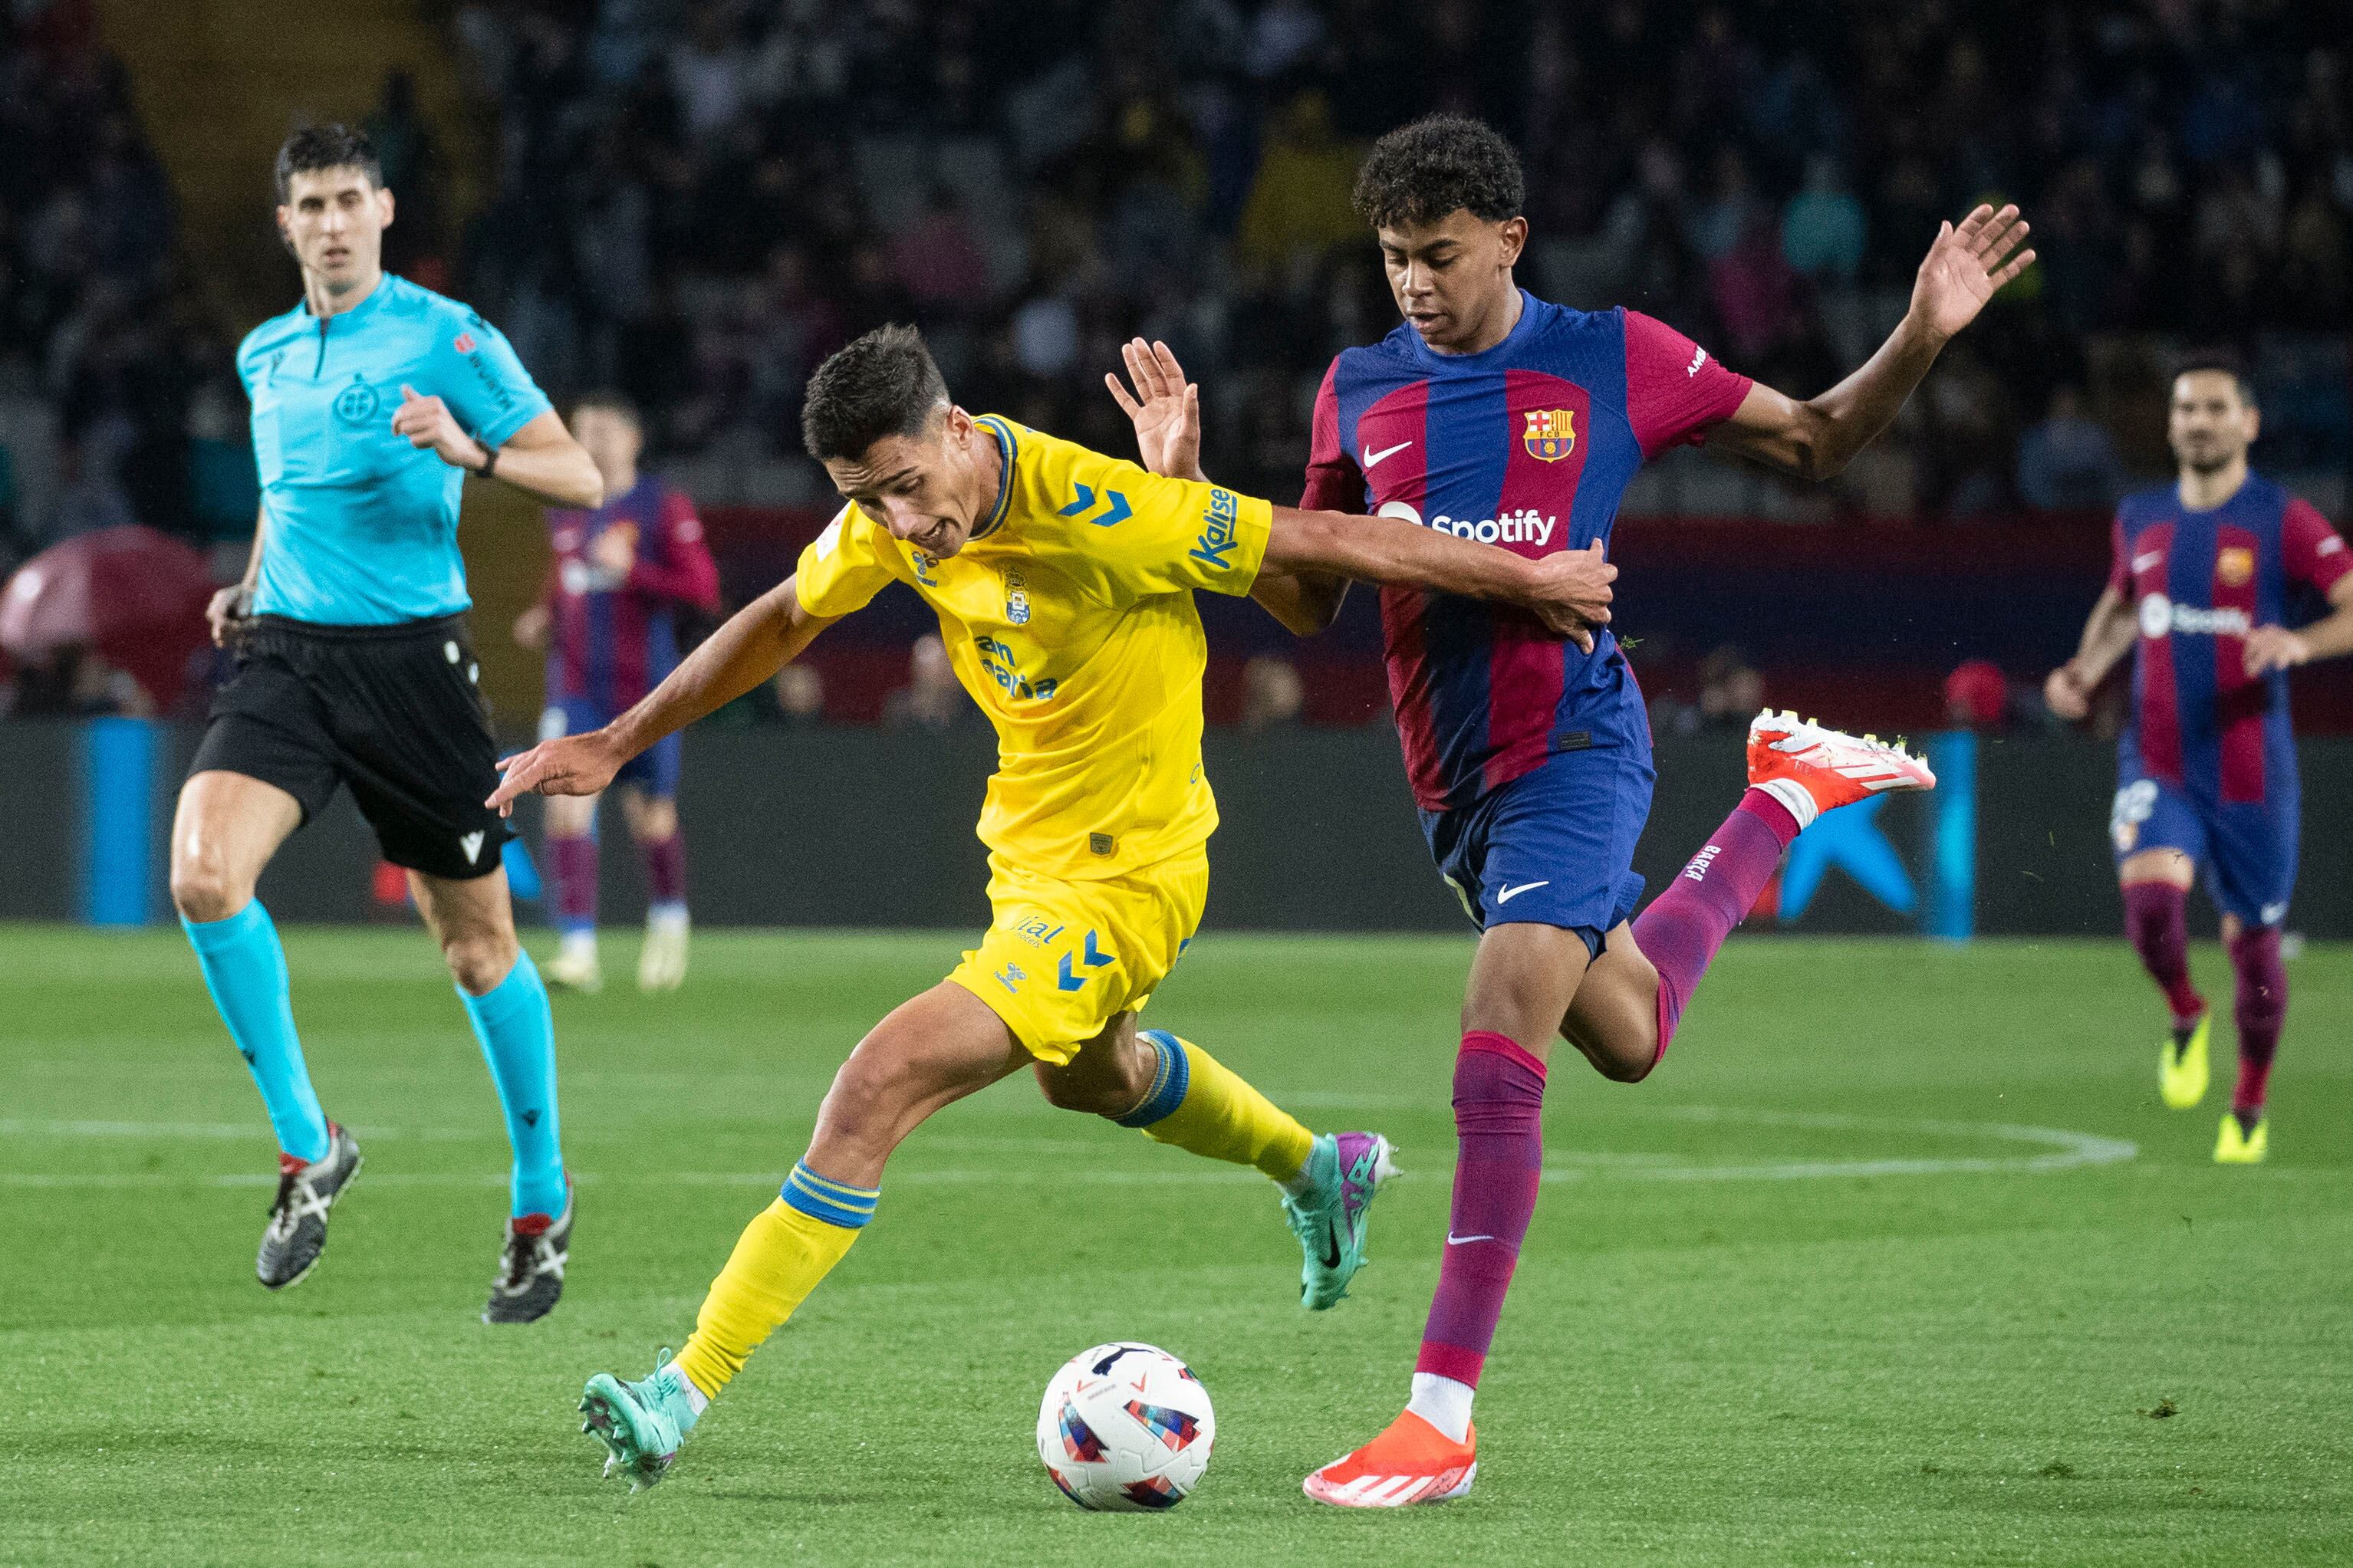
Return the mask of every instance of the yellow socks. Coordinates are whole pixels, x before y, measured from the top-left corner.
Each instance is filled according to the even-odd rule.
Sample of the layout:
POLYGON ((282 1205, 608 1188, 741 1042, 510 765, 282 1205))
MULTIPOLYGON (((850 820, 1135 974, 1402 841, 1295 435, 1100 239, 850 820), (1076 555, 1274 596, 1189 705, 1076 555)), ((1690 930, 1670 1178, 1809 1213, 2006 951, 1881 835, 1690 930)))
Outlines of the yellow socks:
POLYGON ((1135 1110, 1115 1120, 1119 1125, 1142 1130, 1151 1138, 1208 1158, 1253 1166, 1280 1184, 1291 1181, 1304 1167, 1313 1147, 1313 1135, 1304 1126, 1198 1046, 1160 1030, 1145 1030, 1136 1037, 1154 1049, 1159 1058, 1154 1083, 1135 1110))
POLYGON ((796 1165, 776 1201, 747 1226, 699 1311, 696 1330, 676 1358, 679 1368, 705 1396, 715 1396, 743 1366, 754 1350, 782 1324, 845 1254, 873 1214, 880 1192, 835 1182, 811 1172, 804 1163, 796 1165))

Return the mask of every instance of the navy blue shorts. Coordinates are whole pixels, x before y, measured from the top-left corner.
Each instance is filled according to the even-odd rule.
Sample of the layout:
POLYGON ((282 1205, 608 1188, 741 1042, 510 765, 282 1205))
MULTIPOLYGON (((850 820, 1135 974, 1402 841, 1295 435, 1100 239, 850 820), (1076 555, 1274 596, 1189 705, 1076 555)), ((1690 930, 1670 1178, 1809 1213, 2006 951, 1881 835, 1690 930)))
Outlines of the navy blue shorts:
MULTIPOLYGON (((615 775, 614 784, 633 784, 658 800, 675 798, 681 770, 682 733, 675 731, 627 763, 615 775)), ((542 741, 597 730, 618 716, 585 698, 562 698, 550 704, 543 712, 539 734, 542 741)))
POLYGON ((2297 870, 2300 791, 2275 784, 2265 801, 2239 803, 2201 802, 2173 784, 2148 776, 2128 752, 2120 757, 2118 789, 2112 807, 2111 837, 2118 868, 2134 854, 2158 848, 2175 848, 2196 863, 2216 908, 2251 927, 2280 924, 2286 917, 2297 870))
POLYGON ((1554 754, 1535 770, 1456 811, 1421 811, 1421 824, 1440 873, 1460 896, 1466 911, 1482 929, 1503 923, 1539 923, 1576 931, 1598 958, 1607 932, 1632 916, 1645 884, 1630 865, 1649 809, 1656 773, 1647 743, 1589 748, 1554 754))

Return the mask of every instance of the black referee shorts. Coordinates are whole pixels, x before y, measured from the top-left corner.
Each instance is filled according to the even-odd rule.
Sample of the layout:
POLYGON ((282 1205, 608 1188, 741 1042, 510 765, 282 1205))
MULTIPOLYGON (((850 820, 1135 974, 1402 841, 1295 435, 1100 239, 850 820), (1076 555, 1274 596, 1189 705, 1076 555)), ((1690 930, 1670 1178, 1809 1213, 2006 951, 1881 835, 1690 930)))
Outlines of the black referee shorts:
POLYGON ((499 815, 482 804, 498 784, 495 743, 468 630, 462 616, 382 626, 328 626, 263 616, 246 624, 232 678, 217 693, 190 773, 218 769, 259 779, 295 796, 308 823, 346 785, 375 831, 386 861, 429 876, 452 880, 478 878, 499 868, 509 832, 499 815))

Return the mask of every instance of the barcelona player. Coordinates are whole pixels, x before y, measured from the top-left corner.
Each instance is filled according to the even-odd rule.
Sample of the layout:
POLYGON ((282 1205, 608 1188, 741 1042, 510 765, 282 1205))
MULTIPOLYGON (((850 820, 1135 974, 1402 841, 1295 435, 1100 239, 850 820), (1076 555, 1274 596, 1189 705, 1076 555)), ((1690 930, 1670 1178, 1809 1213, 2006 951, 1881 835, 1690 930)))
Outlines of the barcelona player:
MULTIPOLYGON (((1392 1507, 1462 1496, 1477 1470, 1472 1402, 1535 1204, 1542 1163, 1541 1112, 1552 1039, 1566 1037, 1608 1079, 1637 1082, 1660 1061, 1699 980, 1729 931, 1753 907, 1790 841, 1821 812, 1883 792, 1933 787, 1927 767, 1898 747, 1766 712, 1749 729, 1747 790, 1733 813, 1639 919, 1631 919, 1644 881, 1630 868, 1653 782, 1647 718, 1631 670, 1606 626, 1588 647, 1508 607, 1395 584, 1380 595, 1389 683, 1409 780, 1433 858, 1482 931, 1468 982, 1452 1091, 1459 1141, 1450 1231, 1406 1412, 1374 1441, 1306 1478, 1308 1495, 1336 1506, 1392 1507)), ((1602 547, 1625 486, 1641 463, 1679 443, 1706 439, 1796 475, 1828 478, 1884 428, 1949 338, 2032 260, 2015 209, 1981 208, 1942 230, 1919 271, 1907 316, 1863 368, 1804 403, 1753 384, 1664 324, 1632 311, 1576 311, 1518 289, 1513 270, 1526 240, 1522 170, 1508 142, 1478 121, 1437 115, 1382 137, 1361 169, 1355 202, 1376 232, 1403 323, 1379 343, 1342 353, 1317 395, 1303 506, 1371 513, 1535 560, 1602 547)), ((1135 395, 1111 381, 1155 471, 1198 471, 1198 395, 1164 346, 1137 342, 1126 352, 1135 395)), ((1263 602, 1297 632, 1320 630, 1337 614, 1345 582, 1309 574, 1263 602)))
POLYGON ((2126 498, 2115 521, 2111 576, 2087 620, 2077 653, 2045 681, 2048 705, 2063 719, 2082 719, 2094 690, 2123 659, 2134 658, 2131 719, 2120 737, 2111 834, 2130 941, 2169 1005, 2173 1029, 2159 1051, 2159 1093, 2173 1109, 2195 1109, 2209 1089, 2209 1013, 2187 967, 2186 896, 2202 866, 2234 973, 2238 1072, 2231 1110, 2221 1118, 2213 1158, 2227 1164, 2260 1163, 2267 1152, 2266 1090, 2288 1004, 2280 938, 2297 869, 2299 786, 2285 670, 2353 650, 2353 554, 2318 510, 2250 469, 2248 455, 2261 419, 2245 380, 2225 358, 2188 363, 2172 382, 2168 436, 2179 467, 2174 485, 2126 498), (2299 588, 2325 595, 2330 613, 2298 631, 2285 626, 2299 588))
POLYGON ((905 584, 934 608, 958 678, 997 728, 1000 755, 978 829, 990 852, 993 924, 946 980, 892 1011, 850 1052, 820 1108, 813 1138, 774 1205, 752 1222, 711 1289, 678 1360, 631 1384, 600 1373, 588 1383, 581 1408, 633 1487, 658 1480, 707 1404, 842 1257, 877 1210, 882 1171, 894 1147, 939 1108, 1029 1066, 1047 1099, 1208 1157, 1251 1165, 1274 1180, 1303 1249, 1302 1303, 1332 1307, 1364 1260, 1366 1211, 1390 1166, 1387 1141, 1370 1133, 1313 1134, 1197 1045, 1136 1019, 1198 928, 1208 892, 1207 841, 1218 818, 1201 760, 1203 637, 1193 592, 1281 592, 1302 571, 1403 584, 1523 606, 1560 634, 1593 641, 1612 573, 1596 551, 1526 559, 1407 525, 1282 509, 1205 482, 1157 477, 1040 432, 956 407, 917 333, 894 326, 857 340, 820 365, 806 392, 805 442, 849 500, 784 583, 728 621, 647 699, 599 731, 547 742, 512 760, 491 803, 505 806, 522 793, 588 795, 658 739, 760 683, 892 582, 905 584))
MULTIPOLYGON (((653 689, 678 663, 677 612, 716 610, 719 579, 692 503, 683 492, 639 468, 645 433, 635 405, 622 394, 599 391, 579 398, 573 408, 573 435, 598 466, 607 500, 595 510, 551 509, 547 514, 553 559, 544 597, 516 619, 516 640, 547 651, 546 701, 541 722, 542 739, 602 727, 653 689)), ((632 761, 617 778, 624 818, 643 860, 649 896, 647 931, 637 977, 642 991, 674 990, 685 977, 688 938, 684 847, 676 803, 681 760, 681 738, 673 733, 632 761)), ((598 874, 596 797, 558 797, 549 801, 544 823, 552 906, 563 946, 545 972, 548 984, 591 993, 602 988, 596 931, 598 874)))
POLYGON ((545 1315, 560 1295, 573 1218, 560 1146, 552 1023, 541 976, 517 943, 501 848, 508 834, 481 795, 495 780, 496 751, 463 614, 470 605, 457 535, 464 476, 494 478, 552 505, 595 506, 600 478, 499 331, 466 307, 382 270, 380 251, 395 205, 366 138, 338 124, 298 130, 280 149, 277 223, 302 273, 302 302, 248 333, 238 351, 264 496, 246 580, 216 595, 209 611, 216 639, 237 652, 178 801, 171 841, 170 889, 212 995, 264 1099, 280 1146, 280 1184, 255 1265, 263 1286, 281 1289, 301 1280, 322 1256, 330 1211, 361 1166, 352 1133, 323 1117, 294 1026, 285 954, 255 884, 280 846, 347 786, 438 941, 502 1100, 513 1157, 506 1237, 484 1321, 522 1322, 545 1315))

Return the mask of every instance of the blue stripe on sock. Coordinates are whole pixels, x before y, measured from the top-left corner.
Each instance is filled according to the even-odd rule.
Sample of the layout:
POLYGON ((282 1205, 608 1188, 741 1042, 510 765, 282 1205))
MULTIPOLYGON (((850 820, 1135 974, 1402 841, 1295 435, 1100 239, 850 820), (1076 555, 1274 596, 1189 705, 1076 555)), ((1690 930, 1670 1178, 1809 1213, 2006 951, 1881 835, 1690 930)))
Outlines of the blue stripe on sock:
POLYGON ((280 1150, 309 1162, 323 1157, 331 1143, 326 1122, 308 1073, 291 1014, 287 966, 274 923, 257 898, 223 920, 203 922, 182 921, 212 996, 263 1099, 280 1150))
POLYGON ((797 1163, 780 1190, 780 1199, 793 1209, 823 1222, 845 1228, 861 1228, 872 1218, 879 1202, 879 1190, 860 1188, 828 1179, 810 1171, 805 1163, 797 1163))
POLYGON ((1168 1117, 1183 1103, 1189 1087, 1189 1063, 1182 1043, 1164 1030, 1141 1030, 1137 1037, 1152 1046, 1158 1058, 1153 1086, 1134 1110, 1114 1120, 1119 1126, 1134 1129, 1145 1128, 1168 1117))
POLYGON ((543 981, 528 952, 520 952, 513 966, 498 986, 478 997, 459 989, 498 1090, 513 1154, 511 1185, 511 1211, 516 1216, 533 1214, 561 1215, 566 1200, 556 1088, 552 1016, 543 981))

